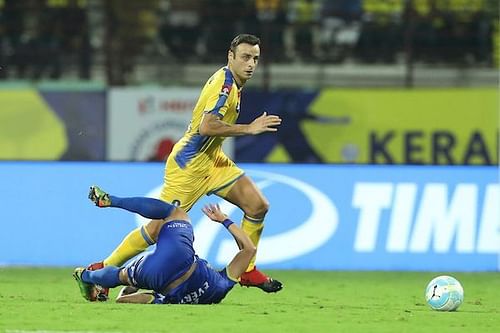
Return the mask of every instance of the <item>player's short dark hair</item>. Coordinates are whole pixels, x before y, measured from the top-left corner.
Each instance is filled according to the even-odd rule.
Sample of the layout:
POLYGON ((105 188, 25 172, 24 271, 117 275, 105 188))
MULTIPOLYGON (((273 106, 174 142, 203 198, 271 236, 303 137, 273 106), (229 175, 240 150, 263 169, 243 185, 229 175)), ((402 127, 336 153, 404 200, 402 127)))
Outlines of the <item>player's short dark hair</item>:
POLYGON ((232 41, 230 45, 230 50, 234 53, 236 53, 236 49, 238 45, 244 43, 252 45, 259 45, 260 47, 260 39, 257 37, 253 35, 249 34, 238 34, 232 41))

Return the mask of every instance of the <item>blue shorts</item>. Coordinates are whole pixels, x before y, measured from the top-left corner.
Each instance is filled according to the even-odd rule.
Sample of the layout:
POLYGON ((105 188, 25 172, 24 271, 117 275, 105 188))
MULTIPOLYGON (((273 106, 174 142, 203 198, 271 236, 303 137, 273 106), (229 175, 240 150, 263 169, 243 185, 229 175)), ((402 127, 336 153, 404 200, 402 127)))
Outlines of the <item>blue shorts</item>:
POLYGON ((226 270, 218 271, 214 269, 204 260, 198 258, 196 268, 189 279, 165 295, 160 294, 156 295, 157 303, 190 304, 208 304, 219 303, 233 287, 238 282, 228 277, 226 270))
POLYGON ((153 251, 140 256, 125 266, 129 278, 134 286, 143 289, 148 289, 160 292, 169 284, 183 275, 191 266, 195 260, 195 253, 193 247, 193 239, 194 241, 193 228, 189 222, 180 220, 171 221, 163 225, 158 236, 156 247, 153 251))

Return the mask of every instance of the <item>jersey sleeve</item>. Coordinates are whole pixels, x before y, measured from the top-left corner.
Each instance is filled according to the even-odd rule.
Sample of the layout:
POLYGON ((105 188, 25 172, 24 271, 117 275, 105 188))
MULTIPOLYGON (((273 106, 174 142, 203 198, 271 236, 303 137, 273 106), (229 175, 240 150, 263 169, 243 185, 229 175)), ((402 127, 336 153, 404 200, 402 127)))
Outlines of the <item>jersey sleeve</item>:
POLYGON ((214 114, 221 118, 225 115, 229 107, 229 96, 231 93, 233 86, 233 79, 231 74, 229 70, 225 70, 224 80, 214 80, 211 85, 207 90, 207 102, 205 106, 204 112, 214 114))

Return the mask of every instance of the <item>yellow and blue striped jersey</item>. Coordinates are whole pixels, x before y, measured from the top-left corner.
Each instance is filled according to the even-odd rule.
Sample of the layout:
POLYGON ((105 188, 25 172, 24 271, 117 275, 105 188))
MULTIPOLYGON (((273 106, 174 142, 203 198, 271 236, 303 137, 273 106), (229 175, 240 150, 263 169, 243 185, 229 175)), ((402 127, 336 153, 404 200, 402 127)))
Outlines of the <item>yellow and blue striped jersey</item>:
POLYGON ((196 172, 200 172, 205 171, 212 167, 218 154, 222 152, 221 145, 225 138, 223 137, 213 137, 200 135, 199 130, 204 113, 210 113, 215 114, 223 121, 230 124, 234 124, 238 117, 240 109, 240 98, 241 90, 237 85, 230 71, 227 67, 223 67, 213 74, 208 80, 204 86, 193 112, 192 118, 187 130, 184 135, 175 145, 168 159, 174 158, 178 166, 183 169, 189 169, 196 172))

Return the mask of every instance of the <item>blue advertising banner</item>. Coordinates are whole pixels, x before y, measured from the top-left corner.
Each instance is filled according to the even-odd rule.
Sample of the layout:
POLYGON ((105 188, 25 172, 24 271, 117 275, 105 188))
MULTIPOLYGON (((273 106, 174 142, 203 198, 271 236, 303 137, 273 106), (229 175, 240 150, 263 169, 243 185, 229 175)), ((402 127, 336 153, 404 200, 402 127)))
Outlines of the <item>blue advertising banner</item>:
POLYGON ((68 142, 68 147, 60 159, 66 161, 74 160, 87 161, 105 161, 105 136, 106 114, 105 110, 106 104, 106 91, 83 91, 74 92, 66 91, 52 91, 40 92, 41 97, 64 124, 66 135, 68 142))
MULTIPOLYGON (((272 165, 242 164, 248 175, 253 178, 271 203, 258 253, 258 265, 263 268, 286 269, 358 270, 500 271, 500 190, 497 167, 367 166, 305 165, 272 165)), ((162 163, 22 162, 1 162, 0 167, 1 201, 0 265, 84 265, 101 259, 108 255, 127 233, 145 221, 134 214, 113 208, 97 209, 87 198, 88 187, 94 183, 117 196, 157 196, 161 187, 164 167, 162 163)), ((225 229, 204 217, 200 210, 204 203, 219 202, 232 219, 240 221, 242 214, 239 209, 215 196, 202 198, 189 213, 195 228, 195 247, 199 255, 209 260, 214 266, 223 267, 237 251, 234 242, 225 229)))

